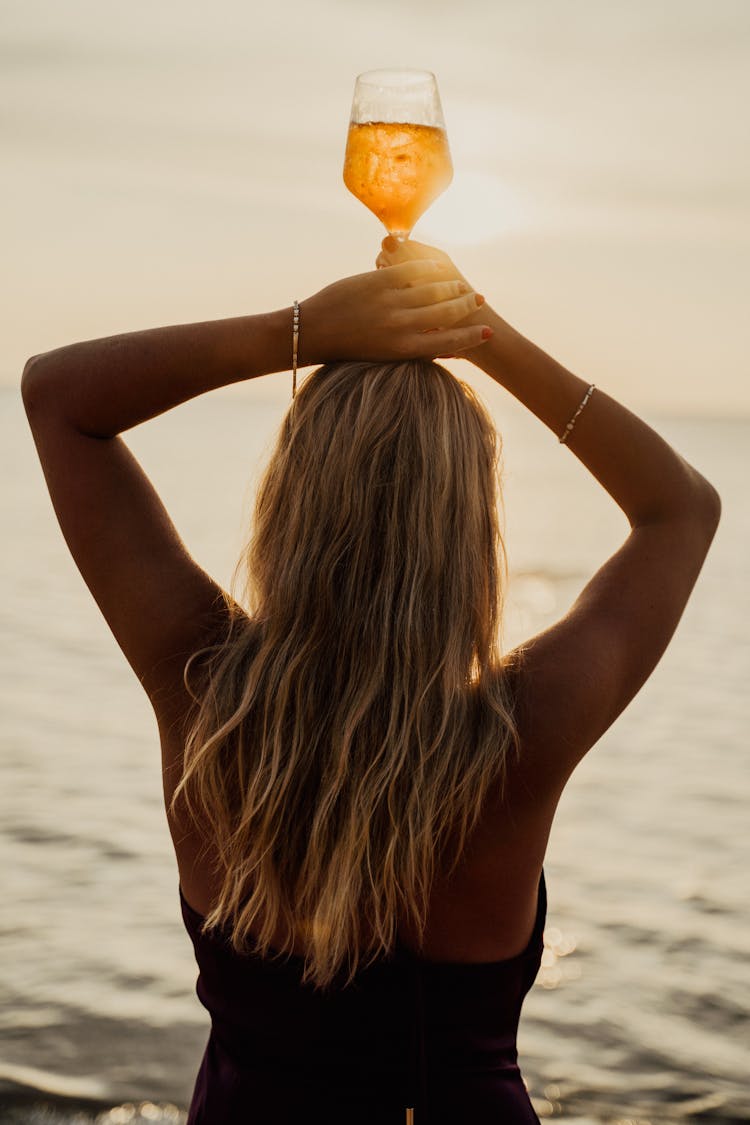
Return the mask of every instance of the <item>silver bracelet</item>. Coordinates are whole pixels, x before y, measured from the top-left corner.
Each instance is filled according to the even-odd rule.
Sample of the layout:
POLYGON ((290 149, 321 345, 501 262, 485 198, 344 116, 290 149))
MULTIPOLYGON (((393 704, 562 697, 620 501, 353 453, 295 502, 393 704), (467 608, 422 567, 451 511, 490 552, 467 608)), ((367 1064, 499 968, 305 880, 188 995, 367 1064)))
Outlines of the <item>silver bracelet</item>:
POLYGON ((560 436, 559 441, 562 445, 567 441, 572 431, 579 416, 587 404, 595 389, 595 385, 591 384, 589 387, 582 401, 566 426, 561 437, 560 436))
POLYGON ((292 351, 292 398, 294 399, 296 395, 297 372, 298 360, 298 349, 300 325, 300 307, 296 298, 293 303, 292 351))

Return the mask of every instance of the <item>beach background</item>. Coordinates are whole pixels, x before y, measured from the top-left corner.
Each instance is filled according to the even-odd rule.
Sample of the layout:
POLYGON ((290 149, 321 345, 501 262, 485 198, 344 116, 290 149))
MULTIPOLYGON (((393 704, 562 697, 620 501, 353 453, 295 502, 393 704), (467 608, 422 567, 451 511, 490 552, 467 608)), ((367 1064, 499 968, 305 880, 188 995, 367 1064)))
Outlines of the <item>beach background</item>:
MULTIPOLYGON (((207 1019, 194 994, 195 966, 179 913, 176 869, 162 808, 158 746, 151 710, 74 568, 55 523, 21 407, 17 381, 27 356, 79 338, 286 306, 338 276, 370 268, 381 236, 377 222, 342 186, 341 167, 354 76, 377 66, 419 66, 437 73, 456 170, 455 183, 414 232, 445 247, 504 316, 570 367, 639 411, 717 485, 724 503, 722 526, 673 642, 646 687, 576 772, 561 803, 546 862, 550 899, 543 970, 525 1006, 519 1042, 523 1070, 539 1115, 579 1125, 749 1122, 747 855, 750 505, 747 498, 750 403, 746 304, 750 283, 750 7, 741 1, 600 4, 594 0, 396 4, 393 0, 276 5, 175 3, 0 0, 0 209, 3 250, 0 369, 0 504, 3 643, 0 647, 0 1123, 178 1121, 187 1104, 207 1034, 207 1019)), ((566 449, 488 380, 454 362, 492 409, 504 439, 506 526, 510 565, 506 646, 555 620, 627 533, 624 518, 566 449)), ((289 374, 201 398, 127 435, 196 558, 226 585, 244 538, 253 488, 290 399, 289 374)))

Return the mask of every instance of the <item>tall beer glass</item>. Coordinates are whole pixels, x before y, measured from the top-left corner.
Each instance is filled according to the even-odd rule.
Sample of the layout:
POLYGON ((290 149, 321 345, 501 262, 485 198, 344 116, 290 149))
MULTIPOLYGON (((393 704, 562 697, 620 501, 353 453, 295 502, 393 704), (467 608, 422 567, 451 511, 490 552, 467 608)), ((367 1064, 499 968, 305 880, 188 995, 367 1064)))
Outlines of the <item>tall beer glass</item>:
POLYGON ((436 78, 431 72, 410 70, 377 70, 361 74, 356 80, 345 156, 343 177, 347 188, 379 218, 391 234, 400 240, 406 239, 420 216, 451 182, 453 171, 436 78))

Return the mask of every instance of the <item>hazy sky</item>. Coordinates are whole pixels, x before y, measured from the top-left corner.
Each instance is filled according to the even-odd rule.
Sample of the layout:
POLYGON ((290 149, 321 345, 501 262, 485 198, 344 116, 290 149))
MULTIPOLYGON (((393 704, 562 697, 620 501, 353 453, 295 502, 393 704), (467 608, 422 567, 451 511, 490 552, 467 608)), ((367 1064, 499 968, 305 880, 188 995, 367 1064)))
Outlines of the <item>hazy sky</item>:
MULTIPOLYGON (((500 313, 566 364, 637 407, 680 413, 750 413, 747 314, 750 278, 750 5, 746 0, 502 0, 409 0, 291 0, 269 5, 246 0, 132 0, 128 5, 101 0, 0 0, 0 204, 3 270, 1 380, 14 383, 27 355, 73 340, 166 323, 233 315, 291 304, 337 277, 371 267, 382 233, 377 222, 344 188, 340 172, 355 74, 379 66, 416 66, 438 75, 456 173, 453 187, 416 228, 415 236, 443 245, 500 313)), ((257 393, 288 395, 288 384, 261 379, 257 393)))

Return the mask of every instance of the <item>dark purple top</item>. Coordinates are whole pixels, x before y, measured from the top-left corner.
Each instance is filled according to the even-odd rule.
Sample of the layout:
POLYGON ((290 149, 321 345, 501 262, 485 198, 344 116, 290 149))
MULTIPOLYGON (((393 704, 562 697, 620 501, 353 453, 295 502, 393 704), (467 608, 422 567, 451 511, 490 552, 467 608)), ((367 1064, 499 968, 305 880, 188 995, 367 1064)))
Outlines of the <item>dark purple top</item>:
POLYGON ((352 984, 323 992, 301 983, 302 959, 293 955, 281 961, 234 953, 224 932, 199 933, 203 919, 180 895, 184 922, 192 941, 199 970, 196 994, 211 1015, 212 1027, 194 1089, 187 1125, 406 1125, 406 1107, 414 1107, 414 1125, 539 1125, 517 1065, 516 1037, 522 1003, 535 978, 541 962, 547 891, 541 874, 536 921, 526 949, 517 956, 497 962, 471 963, 425 961, 399 944, 393 954, 358 972, 352 984))

